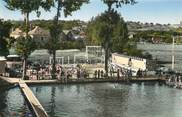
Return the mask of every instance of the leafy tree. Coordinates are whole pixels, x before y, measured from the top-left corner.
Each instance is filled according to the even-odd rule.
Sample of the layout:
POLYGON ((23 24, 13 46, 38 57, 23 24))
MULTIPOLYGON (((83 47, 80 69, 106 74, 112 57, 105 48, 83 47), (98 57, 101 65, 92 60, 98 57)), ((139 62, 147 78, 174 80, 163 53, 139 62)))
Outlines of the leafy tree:
POLYGON ((26 61, 28 56, 25 56, 29 54, 26 54, 31 52, 32 51, 28 48, 30 47, 25 46, 28 43, 32 43, 28 41, 30 41, 30 37, 28 36, 29 28, 30 27, 29 24, 29 14, 34 11, 37 13, 37 17, 38 15, 39 17, 41 12, 39 11, 40 7, 44 8, 45 10, 49 10, 52 4, 53 3, 49 0, 4 0, 6 4, 6 7, 11 10, 17 10, 22 11, 20 12, 24 15, 25 29, 25 34, 26 32, 25 37, 26 41, 22 41, 20 45, 23 45, 24 42, 24 46, 21 46, 20 48, 17 46, 17 48, 22 49, 23 50, 19 51, 18 50, 19 54, 21 53, 23 60, 23 72, 22 77, 24 80, 26 73, 26 62, 28 61, 26 61))
MULTIPOLYGON (((117 36, 119 35, 121 37, 125 35, 126 37, 127 33, 127 30, 125 31, 122 29, 126 28, 126 24, 123 23, 123 20, 120 20, 120 16, 116 15, 118 13, 115 10, 115 8, 118 8, 122 6, 123 5, 128 4, 132 4, 132 5, 136 3, 135 0, 102 0, 104 4, 106 4, 108 8, 105 12, 106 13, 102 14, 100 22, 103 22, 98 24, 100 24, 99 31, 98 29, 94 31, 93 31, 95 36, 94 41, 99 42, 101 41, 96 40, 99 38, 103 39, 100 44, 104 47, 105 53, 105 64, 106 78, 108 75, 108 60, 110 55, 111 47, 112 46, 114 51, 115 50, 118 51, 118 49, 120 49, 120 47, 117 43, 119 37, 117 36), (116 26, 118 22, 119 25, 123 24, 122 28, 116 26), (122 35, 121 33, 122 31, 122 35)), ((122 40, 124 41, 124 37, 122 40)))
POLYGON ((26 37, 22 37, 24 36, 20 37, 19 37, 16 42, 15 45, 16 46, 15 50, 17 53, 19 55, 25 59, 26 62, 28 57, 36 48, 36 44, 30 36, 26 37))
MULTIPOLYGON (((126 43, 128 40, 128 34, 127 26, 123 19, 117 12, 118 11, 114 11, 112 14, 112 31, 109 35, 111 35, 112 39, 109 46, 112 52, 123 52, 123 48, 124 48, 126 43)), ((90 21, 88 24, 86 32, 87 36, 87 44, 92 45, 102 45, 104 48, 105 41, 108 41, 106 40, 105 40, 108 35, 107 35, 108 22, 104 19, 107 17, 107 13, 103 13, 99 16, 98 16, 90 21)))
POLYGON ((143 57, 142 51, 137 49, 137 45, 136 44, 132 44, 128 42, 127 44, 126 42, 125 48, 123 50, 124 53, 127 53, 127 55, 132 56, 143 57))
POLYGON ((9 36, 12 24, 9 22, 0 20, 0 56, 7 56, 9 54, 8 43, 8 38, 11 38, 9 36))
POLYGON ((59 18, 60 18, 62 12, 64 13, 62 14, 66 17, 72 14, 73 11, 79 10, 81 6, 85 3, 88 3, 89 0, 53 0, 54 4, 55 8, 56 6, 57 11, 56 15, 53 20, 52 26, 50 28, 51 40, 50 38, 49 45, 49 52, 53 55, 52 72, 52 78, 55 79, 55 75, 56 69, 55 64, 56 66, 56 50, 58 50, 60 45, 59 44, 58 42, 59 36, 61 33, 62 32, 62 28, 56 28, 60 26, 59 22, 59 18))

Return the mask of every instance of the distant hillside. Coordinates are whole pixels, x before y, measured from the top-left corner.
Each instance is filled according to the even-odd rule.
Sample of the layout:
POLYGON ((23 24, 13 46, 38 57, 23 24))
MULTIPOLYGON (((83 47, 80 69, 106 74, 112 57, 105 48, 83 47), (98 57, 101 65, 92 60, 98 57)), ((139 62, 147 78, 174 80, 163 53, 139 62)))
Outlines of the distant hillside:
MULTIPOLYGON (((176 33, 180 36, 182 36, 182 28, 175 28, 173 25, 169 24, 161 24, 155 23, 157 24, 151 23, 143 23, 139 22, 127 21, 127 25, 129 33, 129 37, 134 38, 133 42, 134 41, 138 42, 139 41, 145 41, 155 43, 162 43, 160 42, 171 43, 172 41, 172 40, 171 36, 175 33, 176 33)), ((87 22, 86 22, 78 20, 65 21, 61 20, 58 22, 62 25, 61 26, 57 28, 61 28, 64 30, 78 30, 78 28, 80 32, 84 34, 85 30, 87 27, 87 22)), ((45 29, 48 29, 52 22, 52 20, 32 20, 34 21, 30 21, 31 27, 32 28, 36 26, 39 26, 45 29)), ((15 28, 20 27, 22 30, 23 28, 23 21, 10 21, 13 23, 14 27, 15 28)), ((178 43, 182 43, 182 39, 179 39, 178 43)))
MULTIPOLYGON (((62 28, 64 30, 70 30, 74 27, 80 27, 84 28, 86 27, 86 23, 82 21, 78 20, 74 20, 66 21, 60 20, 61 27, 59 28, 62 28)), ((50 25, 52 24, 52 20, 32 20, 34 21, 30 21, 31 27, 38 26, 43 27, 41 28, 49 29, 50 25)), ((21 27, 19 28, 23 27, 23 21, 11 21, 14 26, 14 28, 21 27)))
POLYGON ((157 24, 151 23, 147 23, 135 22, 129 21, 127 22, 128 26, 128 30, 131 31, 147 31, 151 30, 156 31, 168 31, 174 29, 171 24, 161 24, 155 23, 157 24))
MULTIPOLYGON (((174 29, 173 25, 169 24, 163 24, 165 25, 161 24, 147 23, 135 22, 131 21, 127 21, 128 29, 128 30, 133 32, 134 31, 146 31, 150 30, 157 31, 167 31, 172 30, 174 29)), ((74 27, 79 27, 86 28, 87 24, 88 23, 83 21, 77 20, 72 20, 68 21, 60 20, 60 23, 62 27, 59 28, 62 28, 64 30, 69 30, 73 28, 74 27)), ((34 20, 29 22, 32 24, 30 25, 35 26, 39 26, 43 28, 48 29, 52 22, 51 20, 34 20)), ((23 21, 11 21, 14 25, 14 27, 21 27, 23 23, 23 21)))

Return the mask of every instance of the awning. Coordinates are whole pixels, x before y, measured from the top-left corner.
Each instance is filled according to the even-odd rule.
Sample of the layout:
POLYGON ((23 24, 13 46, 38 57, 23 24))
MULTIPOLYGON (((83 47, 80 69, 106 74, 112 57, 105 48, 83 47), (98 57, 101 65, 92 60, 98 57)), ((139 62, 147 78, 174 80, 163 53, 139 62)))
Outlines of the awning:
POLYGON ((0 61, 6 61, 6 58, 4 56, 0 56, 0 61))

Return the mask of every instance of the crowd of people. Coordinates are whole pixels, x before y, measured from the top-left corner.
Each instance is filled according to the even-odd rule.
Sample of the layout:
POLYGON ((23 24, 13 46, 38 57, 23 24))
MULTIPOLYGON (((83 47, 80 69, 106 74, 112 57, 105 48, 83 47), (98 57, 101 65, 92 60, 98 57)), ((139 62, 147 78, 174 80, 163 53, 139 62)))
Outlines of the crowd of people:
POLYGON ((115 67, 110 67, 110 74, 108 74, 112 77, 123 78, 130 78, 134 76, 138 78, 140 78, 146 76, 147 72, 146 74, 146 71, 142 71, 141 69, 135 70, 130 69, 132 68, 128 69, 124 68, 119 67, 121 68, 115 67))
MULTIPOLYGON (((88 71, 89 65, 89 64, 84 65, 82 64, 77 65, 71 64, 64 65, 60 64, 56 64, 56 67, 55 78, 59 80, 75 79, 84 78, 105 78, 106 76, 104 68, 100 66, 91 67, 92 70, 88 71), (89 73, 87 72, 89 71, 89 73)), ((30 63, 27 66, 26 78, 30 80, 46 80, 53 79, 53 75, 52 70, 53 72, 52 65, 48 63, 35 62, 33 63, 34 62, 30 63)), ((108 71, 108 75, 111 79, 112 77, 119 78, 130 78, 134 76, 135 76, 138 78, 145 76, 145 72, 139 69, 138 71, 132 71, 132 69, 118 68, 111 66, 108 71)), ((13 69, 15 71, 7 70, 13 73, 10 74, 14 75, 12 77, 16 76, 18 77, 22 77, 20 76, 22 73, 22 68, 18 68, 17 70, 13 69), (15 73, 17 74, 14 74, 15 73)))
MULTIPOLYGON (((62 66, 61 64, 56 64, 56 79, 60 80, 65 79, 67 79, 66 80, 70 78, 75 79, 84 78, 88 78, 89 76, 89 75, 94 78, 105 78, 106 74, 104 69, 98 69, 93 71, 93 73, 88 73, 86 69, 81 65, 67 65, 62 66)), ((45 79, 52 79, 52 65, 45 65, 37 64, 35 65, 29 65, 27 71, 27 76, 30 77, 28 78, 33 80, 38 79, 36 80, 45 79)), ((112 70, 110 67, 108 75, 110 77, 124 78, 128 78, 133 76, 133 72, 132 70, 128 70, 123 68, 116 69, 112 68, 112 70)), ((137 73, 138 78, 139 77, 143 76, 143 73, 140 69, 137 73)))
MULTIPOLYGON (((56 79, 60 80, 64 79, 66 80, 70 78, 79 78, 77 79, 82 78, 86 78, 88 76, 85 69, 79 65, 75 66, 73 65, 67 66, 63 66, 60 64, 56 64, 56 79)), ((29 79, 33 80, 48 79, 46 80, 51 79, 52 79, 52 66, 50 65, 42 65, 38 64, 33 66, 28 66, 27 73, 27 77, 28 75, 29 79)))
POLYGON ((173 87, 178 88, 182 88, 182 79, 181 75, 171 75, 170 77, 169 75, 166 81, 166 84, 173 87))

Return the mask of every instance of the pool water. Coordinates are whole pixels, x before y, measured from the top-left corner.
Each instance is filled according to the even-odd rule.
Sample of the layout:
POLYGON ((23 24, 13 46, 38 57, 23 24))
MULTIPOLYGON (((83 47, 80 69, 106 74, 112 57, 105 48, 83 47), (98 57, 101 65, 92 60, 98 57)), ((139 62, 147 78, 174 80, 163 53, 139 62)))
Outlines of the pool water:
POLYGON ((0 117, 2 116, 5 117, 32 117, 30 110, 29 110, 25 101, 22 95, 21 94, 20 90, 17 86, 16 88, 10 89, 5 89, 7 90, 0 88, 0 117))
MULTIPOLYGON (((50 117, 182 117, 182 90, 170 88, 162 84, 156 82, 150 83, 145 83, 122 84, 118 83, 104 83, 82 84, 76 84, 58 85, 30 86, 30 87, 45 109, 50 117)), ((0 88, 0 115, 2 114, 6 117, 30 117, 32 116, 20 91, 18 87, 13 89, 5 90, 0 88)))
POLYGON ((31 88, 34 93, 50 116, 51 117, 182 117, 182 90, 170 88, 162 84, 156 83, 141 83, 131 84, 107 83, 95 83, 93 84, 80 84, 58 85, 36 86, 32 86, 31 88))

